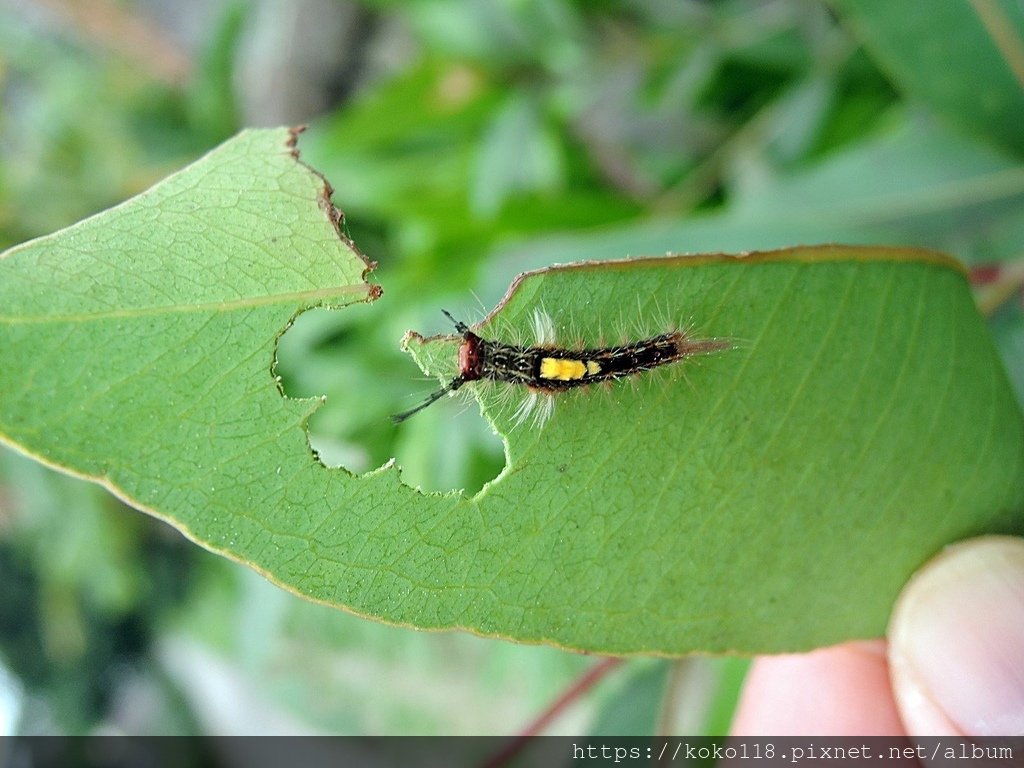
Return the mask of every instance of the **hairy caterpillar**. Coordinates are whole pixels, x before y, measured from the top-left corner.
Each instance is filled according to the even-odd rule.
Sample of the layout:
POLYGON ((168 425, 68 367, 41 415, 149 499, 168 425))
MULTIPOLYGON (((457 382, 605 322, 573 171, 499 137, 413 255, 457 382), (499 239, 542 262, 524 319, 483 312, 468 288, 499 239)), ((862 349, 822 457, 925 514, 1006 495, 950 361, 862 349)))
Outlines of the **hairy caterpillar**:
POLYGON ((539 428, 550 418, 556 394, 576 388, 603 382, 610 382, 680 361, 692 356, 732 348, 732 343, 718 339, 698 339, 678 330, 614 346, 574 349, 561 348, 555 345, 553 322, 543 310, 535 310, 533 316, 536 344, 528 346, 484 339, 473 332, 469 326, 442 310, 463 337, 458 353, 458 373, 450 382, 433 393, 416 407, 391 417, 395 423, 401 422, 429 406, 445 395, 455 392, 468 383, 485 380, 524 386, 529 394, 514 414, 515 423, 522 424, 533 414, 535 426, 539 428))

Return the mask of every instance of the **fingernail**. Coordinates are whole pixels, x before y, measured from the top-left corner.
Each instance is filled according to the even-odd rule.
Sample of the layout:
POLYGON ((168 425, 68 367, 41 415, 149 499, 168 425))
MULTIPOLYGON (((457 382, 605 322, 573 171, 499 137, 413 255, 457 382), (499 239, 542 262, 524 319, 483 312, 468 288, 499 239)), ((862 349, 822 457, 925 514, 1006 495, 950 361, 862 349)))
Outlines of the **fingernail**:
POLYGON ((1024 538, 989 536, 953 545, 919 571, 905 587, 895 606, 889 629, 891 675, 894 692, 910 735, 1024 735, 1024 538))

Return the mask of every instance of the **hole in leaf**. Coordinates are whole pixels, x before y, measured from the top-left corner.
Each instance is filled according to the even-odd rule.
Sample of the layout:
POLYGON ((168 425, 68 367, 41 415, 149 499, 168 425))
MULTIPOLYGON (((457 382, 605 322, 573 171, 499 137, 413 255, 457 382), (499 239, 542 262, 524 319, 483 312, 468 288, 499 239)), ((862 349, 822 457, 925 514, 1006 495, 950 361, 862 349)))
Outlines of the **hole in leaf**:
POLYGON ((503 442, 490 430, 471 395, 465 398, 446 398, 397 428, 389 418, 436 387, 437 382, 424 376, 399 346, 400 337, 417 321, 390 317, 381 308, 361 305, 341 310, 315 309, 302 313, 278 341, 275 375, 280 376, 283 393, 289 398, 325 398, 306 424, 310 446, 323 464, 359 473, 375 470, 393 458, 401 469, 403 482, 426 492, 461 490, 471 496, 499 474, 504 465, 503 442))

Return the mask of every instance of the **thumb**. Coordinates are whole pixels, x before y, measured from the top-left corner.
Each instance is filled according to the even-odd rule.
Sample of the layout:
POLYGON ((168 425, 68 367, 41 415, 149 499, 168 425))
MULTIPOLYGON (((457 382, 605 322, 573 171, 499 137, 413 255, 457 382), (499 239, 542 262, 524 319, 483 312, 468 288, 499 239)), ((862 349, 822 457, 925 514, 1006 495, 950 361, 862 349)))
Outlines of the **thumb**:
POLYGON ((1024 735, 1024 538, 988 536, 953 545, 923 567, 906 586, 897 601, 888 627, 891 685, 905 726, 910 735, 1024 735))

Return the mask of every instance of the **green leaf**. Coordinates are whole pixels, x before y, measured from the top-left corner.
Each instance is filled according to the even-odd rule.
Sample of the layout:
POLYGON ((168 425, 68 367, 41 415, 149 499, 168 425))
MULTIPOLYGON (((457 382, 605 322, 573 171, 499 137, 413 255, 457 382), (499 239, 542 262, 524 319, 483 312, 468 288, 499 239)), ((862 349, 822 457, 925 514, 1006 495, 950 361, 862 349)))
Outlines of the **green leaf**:
POLYGON ((868 0, 832 0, 833 5, 848 19, 855 31, 903 90, 926 103, 952 121, 1018 151, 1024 151, 1024 87, 1024 8, 1011 0, 956 0, 951 2, 868 0))
MULTIPOLYGON (((70 229, 14 249, 0 259, 0 433, 5 441, 62 470, 97 480, 140 509, 165 519, 205 547, 243 562, 299 595, 385 620, 425 628, 464 628, 483 634, 605 652, 763 651, 800 649, 882 632, 892 600, 913 569, 949 541, 985 531, 1022 532, 1024 431, 1018 409, 959 268, 933 254, 861 248, 796 249, 757 257, 641 260, 551 269, 522 279, 483 334, 525 334, 535 307, 545 307, 565 339, 595 344, 602 335, 657 333, 672 322, 734 342, 733 348, 602 389, 564 393, 544 429, 511 426, 519 391, 503 404, 499 388, 478 391, 488 416, 508 437, 507 469, 477 496, 419 494, 390 466, 359 477, 320 465, 308 447, 303 424, 316 403, 283 398, 271 373, 276 340, 296 314, 311 306, 337 306, 374 298, 378 292, 362 280, 366 265, 339 232, 321 179, 295 160, 287 132, 247 132, 140 197, 70 229)), ((444 381, 454 374, 456 339, 411 346, 444 381)))
POLYGON ((472 210, 481 215, 493 218, 507 198, 525 191, 549 191, 558 187, 564 175, 557 141, 545 128, 535 99, 516 93, 509 98, 493 120, 482 142, 471 192, 472 210))
MULTIPOLYGON (((735 339, 735 349, 653 373, 606 392, 576 391, 559 396, 554 416, 540 431, 514 427, 514 409, 497 390, 477 394, 498 432, 510 434, 506 471, 475 500, 483 520, 475 534, 473 573, 506 599, 524 595, 519 627, 540 627, 544 639, 586 638, 582 647, 607 651, 782 651, 883 634, 890 604, 912 571, 946 543, 986 531, 1024 531, 1024 432, 1020 412, 961 270, 951 260, 923 251, 826 246, 794 249, 743 258, 707 256, 572 265, 534 273, 513 286, 495 331, 487 323, 478 332, 484 337, 526 334, 533 307, 545 307, 565 336, 591 344, 629 324, 640 335, 658 333, 674 320, 702 335, 735 339), (479 567, 484 555, 509 558, 499 583, 479 567), (539 590, 505 592, 514 578, 544 586, 539 590)), ((415 344, 410 345, 426 370, 453 374, 454 344, 415 344)), ((500 616, 499 606, 488 603, 490 617, 500 616)))
POLYGON ((665 692, 675 663, 659 659, 634 663, 627 677, 616 692, 604 701, 589 729, 590 735, 603 737, 626 736, 656 736, 659 715, 665 704, 665 692))

